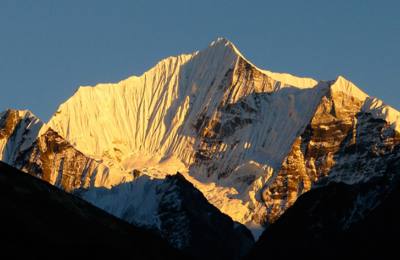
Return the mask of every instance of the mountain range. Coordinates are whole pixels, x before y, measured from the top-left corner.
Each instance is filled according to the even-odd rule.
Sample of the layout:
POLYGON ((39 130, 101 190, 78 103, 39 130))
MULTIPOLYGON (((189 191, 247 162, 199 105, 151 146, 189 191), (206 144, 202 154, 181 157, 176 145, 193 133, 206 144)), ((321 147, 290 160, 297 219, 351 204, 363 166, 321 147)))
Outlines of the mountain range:
MULTIPOLYGON (((382 222, 382 210, 390 199, 394 200, 397 189, 398 160, 400 148, 400 113, 380 100, 369 96, 351 82, 341 76, 329 81, 317 80, 263 70, 248 61, 231 42, 219 37, 204 50, 164 59, 142 75, 130 77, 117 83, 79 87, 75 93, 60 106, 48 122, 44 123, 31 112, 10 109, 0 114, 0 160, 24 172, 39 178, 98 207, 120 219, 159 235, 173 247, 188 255, 199 258, 236 259, 247 256, 262 257, 268 251, 284 255, 316 245, 321 252, 326 252, 335 247, 345 248, 342 237, 352 234, 352 238, 373 237, 374 232, 361 233, 366 224, 382 222), (280 253, 287 248, 299 249, 280 253)), ((391 228, 380 226, 383 233, 391 228)))

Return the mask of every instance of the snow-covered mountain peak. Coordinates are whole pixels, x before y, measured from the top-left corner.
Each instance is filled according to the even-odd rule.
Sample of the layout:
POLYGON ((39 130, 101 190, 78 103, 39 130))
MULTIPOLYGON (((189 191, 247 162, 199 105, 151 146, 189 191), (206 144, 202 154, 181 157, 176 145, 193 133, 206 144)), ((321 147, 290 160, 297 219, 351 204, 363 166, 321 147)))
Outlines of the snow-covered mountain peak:
POLYGON ((44 123, 29 110, 19 110, 9 109, 0 114, 0 160, 1 160, 7 163, 13 164, 20 153, 20 152, 30 148, 33 143, 36 139, 44 123))
POLYGON ((17 126, 19 124, 20 124, 24 123, 29 130, 35 127, 35 125, 40 125, 41 127, 44 123, 34 114, 29 110, 8 109, 0 113, 0 118, 2 126, 1 125, 2 131, 6 131, 17 126))
POLYGON ((376 98, 370 97, 365 102, 363 107, 363 111, 371 113, 374 117, 375 118, 379 118, 384 120, 388 122, 394 130, 395 129, 399 134, 400 132, 400 112, 392 107, 388 105, 387 105, 381 100, 376 98))
POLYGON ((331 86, 331 90, 333 95, 344 95, 349 97, 352 103, 361 103, 361 111, 370 113, 376 118, 382 119, 386 121, 390 124, 392 128, 399 132, 400 132, 400 112, 390 106, 385 104, 382 100, 370 96, 359 88, 353 83, 342 76, 338 76, 331 86))
MULTIPOLYGON (((370 98, 352 83, 343 77, 327 82, 259 69, 244 57, 230 41, 222 38, 215 41, 202 51, 165 58, 142 75, 130 77, 117 83, 80 87, 72 97, 62 104, 46 126, 58 133, 60 137, 71 145, 68 149, 69 158, 82 157, 77 151, 85 155, 87 161, 98 167, 91 158, 103 163, 102 167, 105 176, 115 184, 122 179, 131 180, 130 174, 137 169, 152 179, 162 179, 179 171, 205 195, 210 202, 235 220, 251 227, 256 227, 265 220, 265 202, 274 197, 274 189, 264 202, 260 198, 261 191, 276 179, 283 162, 291 150, 297 156, 298 150, 292 149, 302 133, 306 142, 309 127, 318 126, 316 133, 332 124, 345 130, 356 121, 356 115, 364 109, 379 118, 386 119, 390 118, 389 122, 398 122, 398 112, 370 98), (342 121, 347 124, 337 126, 335 124, 342 121)), ((54 133, 41 139, 59 139, 54 133)), ((297 199, 294 192, 289 203, 297 199)), ((99 181, 99 186, 107 182, 99 181)), ((307 182, 304 187, 312 187, 307 182)))
POLYGON ((223 37, 218 37, 218 38, 210 43, 208 48, 224 48, 233 50, 237 55, 243 57, 243 56, 234 43, 227 39, 223 37))
POLYGON ((259 190, 278 169, 281 162, 286 155, 299 132, 307 125, 322 97, 329 89, 329 84, 309 79, 300 78, 286 74, 275 74, 259 69, 243 57, 233 44, 221 38, 205 49, 193 54, 167 58, 139 77, 134 76, 115 84, 100 84, 94 87, 83 87, 61 106, 48 123, 50 127, 71 143, 78 150, 93 158, 100 159, 109 165, 117 165, 129 172, 137 169, 157 178, 178 172, 184 173, 205 195, 210 202, 237 221, 244 223, 259 222, 256 208, 262 206, 257 198, 259 190))
POLYGON ((228 52, 235 56, 239 59, 243 60, 249 66, 261 73, 276 81, 281 82, 280 86, 283 87, 288 86, 300 88, 310 88, 314 87, 318 84, 317 80, 307 77, 300 77, 292 75, 288 73, 280 73, 274 72, 260 68, 246 58, 236 46, 235 44, 223 37, 220 37, 215 40, 209 45, 208 49, 217 49, 221 53, 228 52))
POLYGON ((332 85, 331 88, 333 92, 340 92, 350 96, 352 96, 360 100, 361 101, 363 101, 369 97, 366 93, 356 86, 355 84, 348 80, 344 77, 340 75, 336 79, 332 85))
POLYGON ((18 117, 31 116, 37 117, 29 110, 20 110, 9 108, 4 111, 0 112, 0 117, 2 117, 6 115, 6 114, 11 115, 11 114, 18 117))

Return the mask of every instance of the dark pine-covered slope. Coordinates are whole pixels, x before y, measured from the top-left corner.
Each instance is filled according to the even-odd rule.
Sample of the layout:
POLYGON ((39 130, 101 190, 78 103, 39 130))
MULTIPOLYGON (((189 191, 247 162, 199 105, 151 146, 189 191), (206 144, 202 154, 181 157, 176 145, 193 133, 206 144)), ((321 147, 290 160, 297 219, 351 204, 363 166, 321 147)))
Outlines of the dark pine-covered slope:
MULTIPOLYGON (((342 183, 331 183, 306 193, 273 224, 265 231, 248 257, 250 259, 357 259, 397 259, 398 251, 398 237, 400 233, 400 183, 398 174, 400 170, 400 161, 397 157, 387 162, 386 174, 372 179, 367 182, 350 185, 342 183)), ((399 153, 400 147, 395 147, 399 153)))
POLYGON ((118 219, 80 199, 64 192, 47 183, 0 162, 0 228, 1 232, 0 259, 18 259, 22 257, 33 259, 61 258, 76 259, 112 256, 114 260, 120 258, 131 259, 173 259, 187 258, 168 246, 162 239, 147 230, 138 228, 118 219))

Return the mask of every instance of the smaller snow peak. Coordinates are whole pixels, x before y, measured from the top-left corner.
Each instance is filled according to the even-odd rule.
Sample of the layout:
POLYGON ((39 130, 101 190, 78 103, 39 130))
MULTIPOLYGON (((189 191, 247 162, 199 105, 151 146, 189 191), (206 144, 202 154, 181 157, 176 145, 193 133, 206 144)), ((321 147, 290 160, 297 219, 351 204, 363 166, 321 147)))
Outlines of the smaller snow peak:
POLYGON ((384 120, 388 122, 394 130, 400 133, 400 112, 390 106, 385 104, 383 101, 373 97, 369 98, 367 98, 362 109, 365 112, 371 113, 372 114, 374 118, 379 118, 384 120))
POLYGON ((348 80, 342 76, 338 76, 331 86, 331 90, 334 92, 341 92, 350 96, 352 96, 362 101, 369 97, 369 96, 350 81, 348 80))
POLYGON ((333 82, 333 84, 344 86, 346 86, 346 88, 352 88, 351 84, 352 85, 354 86, 354 84, 343 76, 341 75, 339 75, 333 82))
POLYGON ((387 105, 382 101, 376 98, 371 97, 364 92, 350 81, 342 76, 338 76, 331 86, 332 93, 342 93, 348 96, 363 102, 362 111, 367 112, 372 114, 374 118, 377 118, 385 120, 391 125, 393 129, 400 132, 400 113, 395 109, 387 105))
POLYGON ((7 117, 11 115, 13 115, 19 118, 27 117, 31 117, 39 119, 29 110, 20 110, 8 108, 8 109, 0 113, 0 117, 7 117))

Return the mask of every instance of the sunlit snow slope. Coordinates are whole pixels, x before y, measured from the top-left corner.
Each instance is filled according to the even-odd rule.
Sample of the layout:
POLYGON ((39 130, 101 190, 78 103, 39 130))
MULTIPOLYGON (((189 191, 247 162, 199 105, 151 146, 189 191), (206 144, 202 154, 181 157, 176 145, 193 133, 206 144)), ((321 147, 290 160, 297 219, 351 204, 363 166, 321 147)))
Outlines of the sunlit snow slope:
MULTIPOLYGON (((399 113, 376 99, 372 99, 348 81, 341 77, 334 81, 325 82, 262 70, 258 68, 244 58, 233 44, 225 39, 219 38, 203 51, 164 59, 140 77, 134 76, 115 84, 100 84, 93 87, 80 87, 72 97, 61 105, 47 125, 54 130, 79 150, 85 154, 128 172, 137 169, 157 178, 164 178, 167 173, 173 174, 178 171, 202 191, 209 201, 235 220, 253 228, 266 221, 266 207, 281 207, 276 215, 292 204, 281 203, 288 195, 276 197, 268 188, 276 182, 282 164, 289 154, 298 137, 312 121, 323 100, 333 93, 339 93, 360 104, 349 114, 353 115, 360 111, 370 111, 377 118, 381 118, 391 123, 393 129, 399 129, 399 113)), ((302 192, 296 192, 290 200, 295 200, 302 192)), ((344 103, 340 108, 346 111, 347 107, 344 103)))

